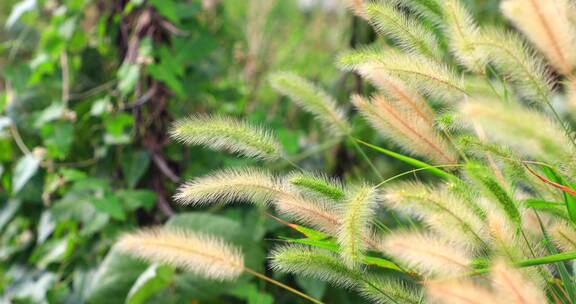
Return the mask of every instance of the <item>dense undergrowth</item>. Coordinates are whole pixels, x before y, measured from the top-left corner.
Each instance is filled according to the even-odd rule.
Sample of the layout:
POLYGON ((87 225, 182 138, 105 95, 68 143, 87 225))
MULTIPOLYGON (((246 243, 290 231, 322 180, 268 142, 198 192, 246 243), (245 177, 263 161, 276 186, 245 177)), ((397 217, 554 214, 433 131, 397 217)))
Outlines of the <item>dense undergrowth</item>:
POLYGON ((301 303, 576 303, 573 260, 576 256, 576 169, 573 124, 576 102, 575 75, 576 9, 569 0, 505 0, 501 1, 407 0, 347 1, 354 22, 328 1, 313 9, 308 1, 22 1, 0 5, 13 8, 0 16, 6 20, 0 59, 0 201, 0 301, 19 303, 301 303))
MULTIPOLYGON (((180 187, 174 199, 180 204, 193 207, 220 206, 239 202, 250 203, 275 213, 269 215, 304 235, 300 239, 283 235, 269 255, 273 271, 317 278, 354 291, 374 303, 574 303, 576 291, 572 261, 576 256, 576 213, 574 181, 576 145, 568 115, 573 105, 576 34, 575 9, 570 1, 504 0, 499 9, 515 30, 498 23, 479 24, 461 0, 429 1, 349 1, 353 13, 370 23, 383 39, 369 46, 342 53, 335 62, 340 69, 355 72, 377 89, 368 96, 354 94, 350 98, 357 114, 398 149, 389 150, 365 140, 357 119, 350 119, 345 109, 321 88, 291 73, 277 73, 270 77, 271 86, 321 122, 326 137, 357 150, 374 172, 338 179, 302 168, 288 156, 272 132, 232 117, 194 115, 171 126, 171 137, 179 142, 259 160, 259 166, 227 168, 192 179, 180 187), (385 179, 365 151, 373 149, 416 168, 385 179), (292 170, 273 170, 275 162, 290 163, 292 170)), ((165 226, 128 233, 118 240, 117 249, 145 260, 171 265, 210 279, 221 281, 235 280, 244 273, 278 285, 316 304, 321 301, 282 284, 245 265, 242 250, 218 236, 165 226)))

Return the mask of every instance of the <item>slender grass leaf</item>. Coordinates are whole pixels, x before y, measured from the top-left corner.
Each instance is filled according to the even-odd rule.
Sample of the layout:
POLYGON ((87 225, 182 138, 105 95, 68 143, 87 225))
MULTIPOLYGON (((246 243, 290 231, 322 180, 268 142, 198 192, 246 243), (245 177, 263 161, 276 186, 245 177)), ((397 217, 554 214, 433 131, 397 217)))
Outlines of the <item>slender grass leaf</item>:
POLYGON ((459 178, 439 168, 419 160, 389 150, 363 141, 359 139, 355 139, 357 142, 382 153, 392 157, 406 163, 416 167, 421 168, 439 177, 449 180, 453 179, 457 179, 459 178))

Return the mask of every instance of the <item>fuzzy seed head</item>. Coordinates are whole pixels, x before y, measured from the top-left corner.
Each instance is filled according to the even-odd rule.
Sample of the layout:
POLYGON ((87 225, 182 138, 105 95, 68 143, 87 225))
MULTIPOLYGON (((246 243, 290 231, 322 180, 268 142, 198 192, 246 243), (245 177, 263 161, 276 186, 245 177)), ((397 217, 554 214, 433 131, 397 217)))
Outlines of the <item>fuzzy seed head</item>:
POLYGON ((345 116, 345 112, 338 107, 335 100, 323 90, 312 83, 294 74, 286 72, 282 72, 271 75, 270 81, 273 88, 282 94, 289 97, 299 106, 306 111, 311 113, 335 136, 342 136, 348 134, 351 128, 345 116))
POLYGON ((450 192, 449 189, 441 188, 433 188, 418 182, 403 182, 386 188, 379 198, 379 199, 386 207, 402 214, 422 220, 427 226, 439 235, 448 240, 460 244, 468 249, 479 249, 488 238, 484 223, 476 213, 474 208, 470 205, 475 202, 468 202, 450 192))
POLYGON ((481 126, 489 142, 505 145, 524 155, 535 159, 546 160, 553 162, 571 163, 573 159, 572 145, 560 126, 542 113, 527 109, 519 105, 507 104, 495 101, 475 98, 469 102, 463 103, 460 107, 460 111, 464 119, 471 123, 481 126))
POLYGON ((295 192, 288 192, 278 196, 275 202, 275 206, 278 213, 282 214, 295 221, 314 228, 318 229, 331 235, 335 235, 337 233, 340 223, 338 209, 333 202, 322 199, 304 196, 295 192))
POLYGON ((555 223, 549 231, 554 241, 559 248, 564 251, 576 251, 576 229, 573 224, 563 221, 559 221, 555 223))
POLYGON ((450 67, 435 60, 420 55, 403 53, 393 50, 388 50, 384 51, 373 48, 366 48, 345 53, 340 56, 338 60, 338 64, 342 69, 355 71, 362 74, 373 73, 384 73, 391 77, 401 79, 411 89, 425 95, 447 103, 458 100, 465 94, 463 78, 450 67))
POLYGON ((286 182, 294 186, 303 193, 314 196, 318 196, 330 199, 335 201, 339 201, 343 199, 345 195, 342 183, 339 179, 327 176, 327 174, 296 171, 289 174, 286 178, 286 182))
POLYGON ((570 74, 576 62, 576 54, 574 50, 576 47, 576 29, 570 19, 569 13, 573 8, 573 3, 567 0, 506 0, 501 2, 500 7, 503 14, 507 18, 544 54, 554 68, 561 73, 566 75, 570 74))
POLYGON ((472 261, 471 257, 467 251, 455 244, 451 243, 432 234, 416 232, 408 232, 396 231, 384 237, 379 247, 381 251, 407 266, 416 270, 425 276, 447 276, 467 272, 472 261))
POLYGON ((242 202, 255 203, 268 203, 274 199, 279 193, 282 193, 282 186, 273 175, 263 170, 251 168, 246 168, 242 169, 226 169, 218 171, 209 175, 191 180, 179 188, 175 197, 176 201, 184 205, 192 205, 197 206, 210 204, 242 202))
POLYGON ((191 145, 200 145, 218 151, 223 150, 243 156, 267 161, 276 160, 282 157, 284 153, 281 145, 269 131, 232 118, 220 116, 193 116, 188 118, 177 121, 173 126, 170 133, 172 138, 180 142, 191 145))
POLYGON ((243 257, 240 250, 215 237, 171 228, 153 228, 125 234, 119 239, 116 246, 122 251, 147 261, 166 264, 181 268, 206 278, 222 281, 237 279, 244 270, 243 257))
POLYGON ((348 266, 353 267, 358 266, 362 259, 366 246, 364 236, 369 235, 372 222, 376 206, 375 194, 375 188, 365 185, 358 185, 348 194, 341 212, 341 224, 337 236, 337 240, 341 247, 341 251, 344 261, 348 266))
POLYGON ((399 10, 395 2, 379 1, 381 2, 371 2, 366 5, 366 13, 374 28, 383 36, 393 39, 398 45, 402 49, 407 52, 414 53, 433 58, 440 58, 442 54, 439 47, 439 44, 434 33, 430 29, 425 27, 417 20, 407 17, 405 13, 399 10))
POLYGON ((341 287, 348 288, 356 286, 360 280, 358 276, 344 265, 339 257, 332 253, 322 250, 301 245, 289 245, 276 248, 270 255, 273 270, 286 273, 298 274, 326 281, 341 287))
POLYGON ((355 94, 352 98, 352 102, 358 110, 362 116, 368 120, 374 128, 387 138, 391 140, 409 152, 429 159, 439 164, 450 164, 455 163, 457 158, 454 151, 450 146, 437 132, 430 123, 420 117, 415 111, 396 101, 392 100, 380 95, 375 96, 369 101, 355 94))
POLYGON ((539 286, 533 283, 525 277, 518 270, 511 267, 504 261, 500 260, 495 263, 492 268, 490 277, 494 287, 498 296, 504 303, 527 304, 534 304, 547 303, 546 297, 539 286))
POLYGON ((449 303, 452 304, 483 304, 487 303, 504 304, 489 289, 474 283, 467 281, 457 281, 452 280, 448 281, 431 281, 426 284, 426 290, 427 298, 430 303, 439 304, 449 303))

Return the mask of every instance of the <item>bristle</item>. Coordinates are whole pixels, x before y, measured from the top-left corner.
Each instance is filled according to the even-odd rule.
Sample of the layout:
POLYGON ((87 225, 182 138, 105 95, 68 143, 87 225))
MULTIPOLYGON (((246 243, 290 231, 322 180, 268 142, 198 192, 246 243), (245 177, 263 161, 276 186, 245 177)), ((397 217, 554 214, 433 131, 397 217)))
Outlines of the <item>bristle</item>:
POLYGON ((364 0, 346 0, 345 3, 348 8, 357 16, 363 19, 368 20, 369 18, 366 12, 366 4, 364 0))
POLYGON ((547 160, 553 162, 561 162, 568 164, 572 162, 573 158, 572 146, 561 127, 545 115, 515 104, 505 104, 500 102, 487 100, 472 100, 461 105, 460 110, 464 119, 471 123, 480 125, 483 129, 488 141, 507 146, 524 155, 534 159, 547 160))
POLYGON ((460 0, 445 0, 443 7, 444 11, 445 29, 446 36, 449 38, 450 48, 451 51, 461 64, 470 70, 477 73, 483 73, 487 58, 484 50, 474 43, 479 40, 480 31, 476 23, 473 18, 460 0))
POLYGON ((425 99, 419 94, 411 90, 401 81, 390 77, 384 73, 371 69, 366 69, 365 71, 361 71, 362 76, 372 83, 388 97, 396 101, 398 106, 404 106, 406 111, 411 111, 427 123, 433 126, 435 113, 425 99))
POLYGON ((348 288, 356 286, 360 280, 358 274, 354 271, 349 269, 344 265, 339 257, 332 253, 323 250, 301 245, 287 245, 278 247, 269 255, 272 262, 272 268, 276 271, 301 275, 318 279, 343 287, 348 288))
POLYGON ((574 26, 569 19, 569 12, 572 8, 573 4, 566 0, 506 0, 501 2, 500 7, 504 15, 521 31, 525 34, 528 38, 548 59, 555 69, 561 73, 566 75, 570 74, 576 62, 576 54, 574 50, 576 47, 576 31, 574 26))
POLYGON ((470 249, 476 249, 481 247, 488 238, 487 234, 484 227, 485 225, 480 218, 475 212, 471 202, 467 202, 452 194, 448 189, 438 188, 432 188, 422 183, 410 182, 404 182, 386 188, 380 197, 380 201, 389 208, 405 215, 414 217, 423 220, 426 225, 443 237, 451 241, 462 245, 470 249))
POLYGON ((176 201, 184 205, 201 205, 221 203, 248 202, 246 203, 268 203, 279 194, 282 193, 282 186, 273 175, 263 170, 251 168, 246 168, 242 169, 226 169, 215 172, 209 175, 194 179, 181 186, 175 196, 176 201))
POLYGON ((441 276, 458 274, 468 271, 472 261, 468 253, 461 247, 430 234, 417 232, 405 232, 397 231, 385 236, 379 248, 386 254, 401 262, 405 265, 416 270, 425 276, 432 276, 437 275, 441 276))
POLYGON ((482 30, 479 39, 473 43, 481 48, 487 57, 487 60, 501 73, 514 84, 519 95, 528 100, 543 103, 549 102, 552 89, 552 80, 543 60, 535 54, 533 50, 526 45, 523 40, 513 33, 507 32, 499 28, 488 28, 482 30))
POLYGON ((358 289, 362 295, 371 301, 371 303, 384 304, 417 304, 422 303, 422 297, 421 293, 418 289, 408 286, 405 282, 394 279, 384 279, 380 277, 372 276, 365 276, 365 282, 362 283, 358 289))
POLYGON ((375 96, 371 103, 363 98, 356 95, 352 97, 352 102, 364 117, 371 123, 373 127, 383 135, 411 153, 427 158, 439 164, 448 164, 455 163, 457 159, 453 150, 433 128, 433 126, 429 124, 411 110, 382 96, 375 96))
POLYGON ((281 158, 284 153, 281 145, 268 131, 238 120, 229 117, 215 116, 193 116, 188 118, 179 120, 173 125, 170 133, 172 138, 183 143, 193 145, 201 145, 216 150, 223 150, 238 154, 246 157, 267 160, 275 160, 281 158))
POLYGON ((495 252, 511 261, 522 259, 525 258, 526 244, 520 237, 516 225, 512 222, 500 211, 493 210, 487 214, 487 224, 491 239, 493 240, 489 243, 495 252))
POLYGON ((484 287, 465 280, 456 281, 451 280, 449 281, 439 281, 437 282, 433 281, 426 283, 426 289, 427 299, 430 303, 443 304, 447 303, 454 304, 471 304, 502 303, 497 296, 492 293, 491 291, 484 287))
POLYGON ((341 253, 345 263, 351 267, 358 266, 362 259, 366 247, 366 243, 363 237, 370 234, 370 229, 376 205, 375 194, 375 188, 365 185, 358 185, 348 194, 342 207, 341 222, 337 235, 337 240, 341 248, 341 253))
POLYGON ((550 234, 552 237, 555 243, 561 250, 566 251, 576 251, 576 227, 571 223, 566 222, 562 221, 557 222, 559 223, 554 224, 550 230, 550 234))
POLYGON ((294 74, 286 72, 274 73, 270 78, 271 86, 280 93, 290 97, 295 103, 306 111, 311 113, 330 131, 332 135, 341 136, 348 134, 351 128, 342 109, 338 108, 336 101, 323 90, 310 82, 294 74))
POLYGON ((382 35, 395 41, 401 49, 407 52, 412 52, 421 55, 433 58, 441 58, 442 54, 439 47, 439 44, 435 35, 432 31, 424 26, 418 21, 409 17, 403 12, 398 9, 395 3, 382 1, 378 2, 371 2, 366 5, 366 12, 375 29, 382 35))
POLYGON ((240 250, 215 237, 171 228, 153 228, 125 234, 119 239, 116 246, 122 251, 148 261, 166 264, 178 267, 209 279, 224 280, 234 280, 244 271, 244 260, 240 250))
POLYGON ((539 286, 526 279, 519 271, 509 266, 503 261, 498 261, 492 266, 490 277, 498 296, 504 303, 519 304, 536 304, 547 303, 546 297, 543 293, 539 286))
POLYGON ((308 198, 296 193, 286 193, 278 196, 275 202, 275 206, 277 211, 295 221, 323 231, 331 235, 335 235, 339 229, 340 221, 338 213, 338 209, 333 202, 328 202, 325 200, 317 198, 308 198))
POLYGON ((409 9, 411 14, 413 14, 419 18, 425 20, 429 21, 432 25, 437 26, 441 24, 442 20, 442 0, 383 0, 385 1, 398 6, 404 7, 409 9))
POLYGON ((307 194, 317 196, 321 196, 335 201, 339 201, 344 198, 345 194, 341 181, 336 178, 333 178, 321 173, 313 173, 298 171, 290 173, 286 178, 287 182, 297 187, 298 189, 307 194))
POLYGON ((463 78, 459 75, 449 66, 419 55, 402 53, 392 50, 381 51, 381 50, 368 48, 349 52, 341 55, 338 60, 339 66, 343 69, 356 71, 362 74, 371 73, 384 73, 391 77, 398 78, 404 81, 408 87, 423 94, 437 99, 444 102, 451 102, 459 99, 465 95, 463 78))

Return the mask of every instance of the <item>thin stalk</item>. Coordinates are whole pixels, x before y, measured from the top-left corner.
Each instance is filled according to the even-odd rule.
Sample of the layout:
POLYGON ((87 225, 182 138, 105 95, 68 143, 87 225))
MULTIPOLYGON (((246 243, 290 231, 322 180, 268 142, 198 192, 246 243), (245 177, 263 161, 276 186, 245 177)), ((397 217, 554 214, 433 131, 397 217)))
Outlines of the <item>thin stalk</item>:
POLYGON ((265 275, 255 271, 249 268, 245 267, 244 271, 258 278, 268 282, 286 290, 307 300, 313 303, 320 304, 324 304, 324 303, 295 289, 278 281, 271 278, 265 275))
MULTIPOLYGON (((568 261, 576 259, 576 250, 571 252, 567 252, 549 255, 547 256, 528 259, 512 263, 514 266, 522 268, 526 267, 530 267, 548 264, 568 261)), ((479 275, 484 274, 489 272, 491 270, 488 268, 482 268, 475 270, 464 275, 479 275)))
POLYGON ((560 123, 566 134, 566 135, 570 140, 574 148, 576 148, 576 142, 570 131, 558 113, 554 108, 551 103, 547 101, 546 103, 550 110, 553 114, 556 120, 560 123))
POLYGON ((304 169, 297 164, 291 160, 285 157, 283 157, 284 161, 285 161, 290 165, 301 171, 305 171, 304 169))
POLYGON ((455 167, 462 167, 466 165, 462 164, 451 164, 449 165, 441 165, 419 168, 407 171, 393 176, 383 181, 375 186, 375 188, 378 188, 387 183, 391 181, 406 175, 414 173, 421 171, 429 170, 430 168, 434 168, 455 167))
POLYGON ((288 158, 283 158, 285 163, 281 163, 273 166, 270 168, 280 168, 287 164, 292 166, 296 162, 300 161, 309 157, 310 156, 328 149, 341 142, 341 138, 336 138, 338 139, 329 140, 322 143, 316 145, 310 148, 288 158))
POLYGON ((406 163, 416 167, 423 168, 427 170, 431 173, 448 180, 453 179, 459 179, 454 175, 439 169, 431 165, 417 159, 400 154, 366 142, 357 138, 352 138, 357 142, 370 148, 387 155, 406 163))
POLYGON ((374 172, 380 180, 383 180, 384 178, 372 162, 361 148, 353 137, 349 136, 349 138, 352 143, 357 150, 368 163, 374 172))
POLYGON ((21 136, 15 123, 13 121, 10 125, 10 130, 12 137, 20 150, 23 154, 27 155, 31 154, 31 152, 23 141, 22 137, 21 136))
POLYGON ((398 304, 398 303, 395 299, 390 296, 384 291, 379 288, 367 280, 365 279, 360 279, 363 281, 372 288, 379 292, 389 299, 391 301, 398 304))

